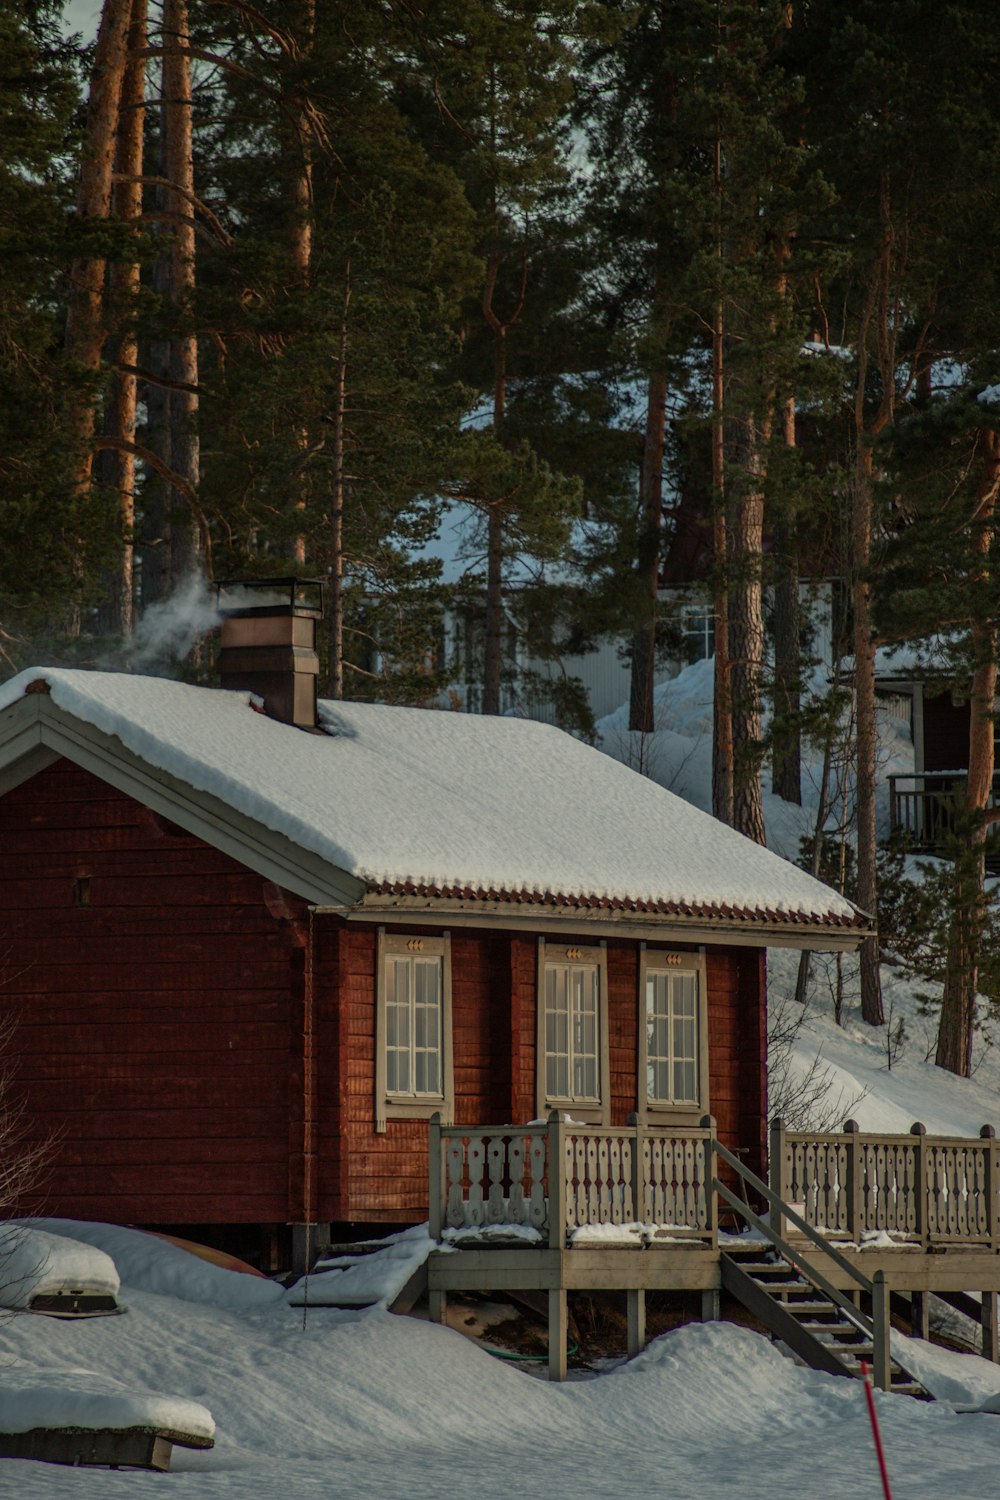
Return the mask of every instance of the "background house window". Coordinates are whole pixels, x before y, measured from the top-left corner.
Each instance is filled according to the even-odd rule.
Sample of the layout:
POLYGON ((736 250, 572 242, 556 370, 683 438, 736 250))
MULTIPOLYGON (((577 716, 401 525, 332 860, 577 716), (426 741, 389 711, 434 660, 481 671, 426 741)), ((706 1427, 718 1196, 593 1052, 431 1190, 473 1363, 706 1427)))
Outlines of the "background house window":
POLYGON ((568 1107, 581 1119, 603 1122, 608 1106, 608 1061, 605 1017, 606 967, 604 948, 558 947, 539 942, 539 1111, 568 1107))
POLYGON ((664 1110, 702 1112, 707 1109, 707 1043, 705 1009, 704 965, 697 954, 643 954, 640 990, 640 1106, 649 1111, 664 1110))
POLYGON ((694 603, 684 605, 681 610, 681 626, 684 643, 684 658, 686 662, 691 663, 711 658, 714 654, 715 646, 715 621, 714 608, 711 604, 694 603))
POLYGON ((388 1117, 427 1118, 438 1110, 447 1124, 453 1113, 449 938, 389 934, 379 930, 376 1072, 376 1128, 384 1131, 388 1117))

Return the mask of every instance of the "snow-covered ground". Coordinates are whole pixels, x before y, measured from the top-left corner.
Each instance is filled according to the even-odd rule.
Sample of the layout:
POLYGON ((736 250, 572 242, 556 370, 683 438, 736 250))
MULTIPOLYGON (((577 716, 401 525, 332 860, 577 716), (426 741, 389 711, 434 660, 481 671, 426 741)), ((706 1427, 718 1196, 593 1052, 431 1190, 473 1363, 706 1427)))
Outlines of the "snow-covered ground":
MULTIPOLYGON (((148 1250, 138 1280, 174 1286, 171 1297, 124 1282, 125 1315, 70 1323, 17 1313, 0 1324, 0 1396, 30 1370, 31 1384, 92 1389, 101 1379, 133 1397, 195 1402, 214 1416, 217 1443, 211 1451, 175 1449, 171 1477, 0 1460, 0 1495, 26 1500, 90 1500, 160 1494, 165 1487, 188 1500, 331 1500, 386 1500, 541 1497, 551 1500, 597 1500, 625 1493, 702 1500, 874 1496, 879 1487, 862 1386, 798 1368, 761 1336, 727 1324, 684 1327, 657 1340, 637 1359, 598 1377, 552 1387, 495 1358, 459 1333, 383 1311, 310 1310, 307 1320, 283 1299, 251 1308, 220 1286, 221 1306, 206 1303, 199 1265, 191 1260, 192 1298, 176 1261, 158 1270, 156 1248, 148 1250)), ((876 1402, 898 1497, 986 1497, 995 1493, 1000 1437, 998 1417, 879 1394, 876 1402)), ((1000 1370, 976 1358, 929 1351, 923 1376, 946 1387, 951 1403, 978 1407, 1000 1391, 1000 1370)))

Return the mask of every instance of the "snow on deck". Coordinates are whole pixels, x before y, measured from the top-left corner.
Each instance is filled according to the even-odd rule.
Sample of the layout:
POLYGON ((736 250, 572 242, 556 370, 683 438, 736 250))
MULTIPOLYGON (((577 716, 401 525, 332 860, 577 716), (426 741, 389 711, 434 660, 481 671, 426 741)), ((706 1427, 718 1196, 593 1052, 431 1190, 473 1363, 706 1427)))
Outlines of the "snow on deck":
POLYGON ((58 708, 115 737, 145 761, 236 809, 373 887, 414 886, 457 891, 527 893, 550 898, 714 910, 852 924, 856 909, 830 889, 624 765, 551 726, 523 720, 359 703, 323 703, 320 716, 326 735, 312 735, 270 719, 252 708, 248 695, 126 674, 35 667, 0 687, 0 710, 15 701, 29 684, 43 677, 58 708))

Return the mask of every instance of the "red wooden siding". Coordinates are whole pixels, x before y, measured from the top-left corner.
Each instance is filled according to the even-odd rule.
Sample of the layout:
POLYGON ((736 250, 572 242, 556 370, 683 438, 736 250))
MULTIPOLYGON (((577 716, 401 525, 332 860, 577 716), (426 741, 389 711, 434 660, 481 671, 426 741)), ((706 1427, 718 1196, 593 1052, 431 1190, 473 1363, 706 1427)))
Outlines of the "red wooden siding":
MULTIPOLYGON (((350 925, 340 935, 341 1092, 344 1102, 341 1148, 344 1154, 345 1219, 373 1222, 418 1221, 427 1216, 427 1122, 390 1119, 383 1134, 374 1130, 374 1076, 376 997, 376 927, 350 925)), ((452 977, 452 1023, 457 1123, 505 1122, 509 1110, 510 1074, 509 1017, 510 1013, 509 942, 507 935, 462 928, 451 933, 452 977)))
MULTIPOLYGON (((384 1133, 374 1131, 377 927, 308 913, 250 871, 63 760, 0 799, 0 999, 16 1018, 16 1080, 40 1132, 54 1133, 53 1164, 39 1208, 62 1215, 151 1224, 420 1221, 427 1213, 427 1123, 390 1118, 384 1133), (311 1020, 312 1065, 302 1043, 311 1020)), ((458 1124, 525 1122, 536 1114, 537 938, 488 929, 454 928, 451 933, 453 1050, 458 1124)), ((724 1141, 744 1149, 749 1165, 761 1170, 765 1138, 763 956, 757 950, 717 947, 707 950, 711 1106, 724 1141)), ((638 942, 609 939, 607 1019, 613 1122, 622 1125, 637 1104, 638 942)), ((586 932, 561 939, 589 945, 586 932)))
MULTIPOLYGON (((526 1122, 536 1115, 537 940, 533 937, 464 929, 451 932, 456 1122, 471 1124, 526 1122)), ((341 1066, 347 1065, 343 1138, 345 1199, 340 1217, 362 1221, 420 1221, 427 1213, 427 1124, 422 1121, 388 1120, 385 1132, 376 1135, 373 1124, 376 969, 376 928, 351 925, 341 933, 341 1066)), ((707 950, 710 1102, 723 1142, 740 1147, 748 1165, 759 1173, 763 1169, 766 1128, 766 1069, 762 1044, 764 1024, 763 951, 716 946, 707 950)), ((608 941, 608 1026, 613 1124, 623 1125, 637 1106, 639 943, 608 941)), ((565 942, 588 945, 588 936, 569 934, 565 942)))
POLYGON ((0 928, 4 957, 3 1006, 15 1016, 15 1088, 25 1094, 37 1133, 53 1132, 53 1163, 38 1207, 68 1216, 152 1223, 281 1222, 289 1216, 289 1094, 296 1084, 293 1002, 302 964, 291 926, 268 913, 262 878, 62 760, 0 799, 0 928))

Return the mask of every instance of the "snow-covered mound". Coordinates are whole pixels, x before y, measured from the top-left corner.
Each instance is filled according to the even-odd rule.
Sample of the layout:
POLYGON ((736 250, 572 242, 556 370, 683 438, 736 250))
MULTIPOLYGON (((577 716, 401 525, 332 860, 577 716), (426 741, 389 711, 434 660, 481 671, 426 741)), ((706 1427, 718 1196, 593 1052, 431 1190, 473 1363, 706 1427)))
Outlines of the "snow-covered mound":
MULTIPOLYGON (((0 1324, 0 1368, 53 1388, 81 1382, 80 1366, 112 1372, 115 1383, 138 1399, 172 1390, 211 1409, 218 1429, 213 1451, 175 1451, 172 1484, 189 1500, 281 1500, 288 1496, 345 1495, 357 1500, 447 1500, 473 1492, 478 1500, 544 1495, 549 1500, 619 1500, 623 1492, 682 1500, 730 1500, 736 1486, 742 1500, 801 1500, 804 1495, 868 1496, 878 1493, 878 1476, 862 1386, 800 1368, 762 1337, 728 1324, 686 1326, 655 1341, 642 1356, 606 1374, 560 1386, 531 1378, 452 1331, 375 1309, 363 1313, 310 1310, 307 1319, 284 1303, 247 1314, 130 1290, 130 1316, 75 1325, 20 1317, 0 1324)), ((878 1393, 875 1397, 896 1492, 908 1500, 937 1500, 944 1494, 984 1500, 995 1493, 999 1428, 994 1416, 959 1416, 951 1409, 878 1393)), ((106 1500, 111 1492, 136 1493, 147 1481, 48 1465, 0 1461, 0 1492, 26 1500, 106 1500)), ((974 1406, 1000 1389, 1000 1371, 970 1359, 965 1381, 951 1369, 938 1368, 974 1406)))
POLYGON ((217 1266, 155 1236, 120 1226, 65 1219, 40 1219, 30 1224, 47 1232, 47 1237, 60 1237, 67 1242, 78 1241, 107 1253, 126 1286, 171 1297, 233 1309, 251 1309, 275 1304, 284 1299, 284 1288, 264 1278, 243 1275, 217 1266))
MULTIPOLYGON (((676 677, 657 686, 654 691, 655 731, 645 736, 628 730, 629 709, 626 703, 597 723, 598 743, 606 753, 643 772, 653 780, 708 813, 712 805, 712 745, 714 689, 714 662, 709 658, 687 667, 676 677)), ((792 805, 769 791, 768 767, 764 767, 763 800, 768 847, 792 861, 798 857, 800 838, 813 835, 822 768, 822 752, 804 742, 802 756, 802 806, 792 805)), ((880 709, 879 716, 879 778, 913 770, 913 750, 907 727, 880 709)), ((888 795, 886 782, 880 780, 878 795, 881 834, 888 833, 888 795)), ((811 689, 818 697, 828 685, 823 674, 816 674, 811 689)))
POLYGON ((39 1428, 108 1429, 114 1431, 136 1428, 174 1433, 209 1443, 214 1439, 215 1425, 210 1411, 199 1403, 182 1397, 138 1391, 107 1373, 80 1369, 60 1369, 38 1372, 25 1360, 0 1365, 0 1432, 20 1433, 39 1428))
POLYGON ((99 1247, 49 1232, 35 1224, 0 1224, 0 1305, 12 1308, 27 1308, 35 1297, 74 1295, 118 1297, 120 1278, 113 1259, 99 1247))

